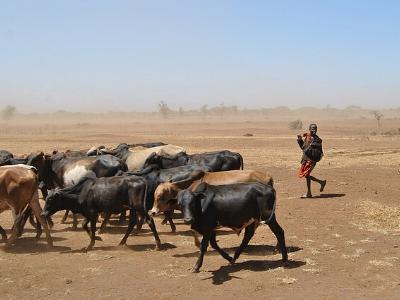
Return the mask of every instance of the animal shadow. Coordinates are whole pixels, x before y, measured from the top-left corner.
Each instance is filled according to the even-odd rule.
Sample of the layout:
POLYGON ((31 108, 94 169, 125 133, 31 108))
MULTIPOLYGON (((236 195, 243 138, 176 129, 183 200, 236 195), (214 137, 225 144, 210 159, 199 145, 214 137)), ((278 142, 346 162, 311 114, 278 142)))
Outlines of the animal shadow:
MULTIPOLYGON (((156 248, 155 244, 141 244, 137 245, 127 245, 127 248, 134 251, 146 251, 155 250, 156 248)), ((177 248, 178 247, 174 245, 169 243, 162 243, 160 251, 165 251, 171 249, 177 248)))
POLYGON ((248 270, 256 272, 261 272, 279 268, 280 267, 291 269, 300 267, 306 264, 306 262, 293 260, 284 263, 280 260, 275 261, 255 260, 248 260, 250 261, 241 262, 230 265, 221 266, 218 270, 212 271, 211 270, 212 276, 210 277, 202 279, 205 280, 212 279, 212 283, 215 285, 220 285, 235 278, 238 279, 242 279, 239 277, 231 274, 244 270, 248 270))
MULTIPOLYGON (((275 246, 267 245, 248 245, 243 251, 242 253, 257 255, 273 255, 277 254, 277 249, 275 246)), ((188 253, 178 254, 174 254, 173 257, 187 257, 185 258, 194 257, 198 257, 199 253, 198 249, 197 251, 188 253)), ((295 252, 302 250, 302 248, 295 246, 288 246, 287 249, 288 253, 295 252)), ((208 250, 206 254, 207 256, 210 255, 214 256, 217 255, 221 255, 215 250, 208 250)), ((224 251, 233 253, 237 248, 238 247, 232 247, 228 248, 223 248, 224 251)))
MULTIPOLYGON (((41 238, 42 239, 38 240, 34 237, 23 237, 18 239, 17 239, 13 245, 3 248, 4 251, 9 253, 20 254, 36 253, 53 252, 59 252, 66 251, 71 249, 70 247, 62 246, 54 246, 50 248, 48 246, 45 239, 41 238)), ((53 242, 62 241, 67 239, 58 237, 52 237, 53 242)))
POLYGON ((334 198, 338 198, 346 196, 346 194, 342 193, 327 193, 325 194, 321 194, 317 196, 313 196, 313 199, 323 199, 334 198))

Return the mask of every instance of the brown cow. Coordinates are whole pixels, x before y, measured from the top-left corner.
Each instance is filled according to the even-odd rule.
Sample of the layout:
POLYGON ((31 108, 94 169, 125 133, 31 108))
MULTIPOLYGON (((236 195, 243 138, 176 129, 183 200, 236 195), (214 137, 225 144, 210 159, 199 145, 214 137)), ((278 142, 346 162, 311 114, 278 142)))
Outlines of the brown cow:
MULTIPOLYGON (((39 203, 38 190, 38 178, 36 173, 36 169, 30 166, 19 164, 21 165, 5 166, 0 167, 0 213, 11 208, 14 218, 14 224, 10 238, 7 242, 7 246, 12 245, 18 235, 19 230, 23 230, 20 228, 20 220, 24 211, 28 205, 44 228, 48 245, 50 248, 52 245, 52 240, 47 223, 41 215, 42 210, 39 203)), ((5 230, 0 226, 0 232, 3 240, 8 239, 5 230)))
POLYGON ((259 182, 273 186, 273 178, 266 173, 252 170, 230 170, 232 171, 211 172, 195 171, 189 180, 171 183, 162 183, 156 188, 154 196, 154 204, 151 213, 154 215, 169 210, 178 209, 176 198, 179 191, 184 189, 195 190, 200 183, 204 182, 211 185, 222 185, 253 182, 259 182))

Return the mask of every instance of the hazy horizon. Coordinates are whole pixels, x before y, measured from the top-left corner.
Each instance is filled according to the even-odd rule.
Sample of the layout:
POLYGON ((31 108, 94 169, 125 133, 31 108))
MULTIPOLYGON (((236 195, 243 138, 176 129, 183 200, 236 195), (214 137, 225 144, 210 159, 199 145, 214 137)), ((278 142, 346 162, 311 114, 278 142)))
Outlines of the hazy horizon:
POLYGON ((352 105, 373 109, 380 108, 396 108, 400 106, 400 38, 398 34, 400 5, 397 1, 374 2, 370 1, 282 1, 278 2, 254 1, 243 3, 239 1, 203 1, 199 2, 161 1, 138 2, 134 1, 29 1, 23 2, 3 2, 0 12, 0 108, 8 104, 16 106, 19 112, 53 112, 59 110, 88 112, 127 111, 156 111, 158 102, 165 101, 172 108, 196 109, 203 105, 214 106, 221 104, 250 108, 285 106, 293 108, 312 106, 322 108, 328 106, 342 108, 352 105))

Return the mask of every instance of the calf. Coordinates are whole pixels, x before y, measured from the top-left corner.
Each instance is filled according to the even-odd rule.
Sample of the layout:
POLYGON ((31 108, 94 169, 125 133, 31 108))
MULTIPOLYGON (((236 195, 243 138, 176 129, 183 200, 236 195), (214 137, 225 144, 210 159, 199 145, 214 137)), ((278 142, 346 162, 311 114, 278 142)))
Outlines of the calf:
POLYGON ((202 234, 203 238, 201 242, 199 258, 193 268, 193 272, 198 272, 201 267, 203 262, 203 258, 209 244, 225 258, 231 263, 235 262, 254 234, 255 230, 261 222, 268 224, 268 225, 277 238, 283 261, 287 261, 288 257, 285 243, 284 232, 277 222, 275 216, 276 197, 274 188, 268 185, 257 183, 246 183, 218 186, 213 186, 203 183, 198 186, 194 192, 187 190, 180 191, 178 194, 178 203, 182 210, 184 215, 184 221, 190 225, 192 229, 202 234), (239 234, 243 228, 245 231, 243 241, 236 251, 233 258, 218 246, 216 240, 216 229, 220 227, 229 227, 239 234))
POLYGON ((124 245, 129 235, 132 231, 138 219, 140 223, 146 222, 151 229, 155 238, 157 249, 160 249, 161 243, 157 233, 153 219, 147 213, 145 209, 145 201, 147 185, 145 180, 136 176, 121 176, 96 178, 94 174, 90 174, 83 178, 75 185, 62 189, 51 191, 47 197, 45 206, 42 215, 47 216, 51 215, 58 211, 68 209, 75 213, 81 213, 86 219, 83 227, 90 236, 90 243, 85 251, 92 249, 95 243, 96 223, 99 213, 118 213, 128 207, 130 211, 129 224, 126 232, 119 245, 124 245), (87 226, 90 221, 90 230, 87 226))
MULTIPOLYGON (((25 165, 14 165, 12 166, 4 166, 0 167, 0 213, 8 209, 11 209, 14 217, 14 224, 11 236, 7 243, 8 246, 12 244, 18 236, 21 229, 20 221, 23 216, 23 213, 29 205, 36 217, 43 226, 45 230, 47 242, 49 246, 52 246, 52 241, 46 220, 40 215, 41 211, 38 195, 38 179, 35 168, 25 165)), ((0 225, 0 232, 4 241, 8 238, 3 228, 0 225)), ((39 231, 37 237, 40 237, 39 231)))

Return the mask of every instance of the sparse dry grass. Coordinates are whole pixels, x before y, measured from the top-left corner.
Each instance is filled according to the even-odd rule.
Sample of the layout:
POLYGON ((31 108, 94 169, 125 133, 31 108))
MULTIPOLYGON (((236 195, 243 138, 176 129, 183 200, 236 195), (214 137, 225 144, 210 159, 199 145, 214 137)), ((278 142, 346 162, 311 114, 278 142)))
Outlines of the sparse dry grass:
POLYGON ((359 212, 362 216, 362 222, 358 221, 355 225, 362 229, 374 232, 380 232, 384 233, 395 232, 400 232, 400 207, 386 205, 372 201, 368 200, 360 202, 358 206, 359 212))

